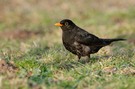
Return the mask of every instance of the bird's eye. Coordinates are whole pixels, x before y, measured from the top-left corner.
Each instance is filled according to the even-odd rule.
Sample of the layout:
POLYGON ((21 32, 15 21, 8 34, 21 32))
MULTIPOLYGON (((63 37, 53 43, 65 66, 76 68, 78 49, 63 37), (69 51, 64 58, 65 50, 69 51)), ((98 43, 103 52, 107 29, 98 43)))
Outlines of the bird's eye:
POLYGON ((65 22, 65 25, 68 26, 68 22, 65 22))

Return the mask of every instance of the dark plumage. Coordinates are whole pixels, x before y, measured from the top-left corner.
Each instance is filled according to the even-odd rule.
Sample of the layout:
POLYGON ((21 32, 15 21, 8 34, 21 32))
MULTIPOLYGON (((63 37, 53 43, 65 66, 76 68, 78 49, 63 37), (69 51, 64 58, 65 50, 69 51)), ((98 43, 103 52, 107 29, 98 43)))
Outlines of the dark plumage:
POLYGON ((96 36, 90 33, 89 33, 76 25, 70 20, 69 19, 65 19, 61 21, 59 22, 61 23, 57 23, 54 25, 59 26, 60 26, 62 30, 62 38, 63 44, 67 50, 78 56, 79 60, 82 56, 88 56, 90 59, 90 54, 92 54, 98 52, 99 50, 100 49, 105 46, 106 46, 115 41, 121 41, 126 39, 105 39, 99 38, 96 36))

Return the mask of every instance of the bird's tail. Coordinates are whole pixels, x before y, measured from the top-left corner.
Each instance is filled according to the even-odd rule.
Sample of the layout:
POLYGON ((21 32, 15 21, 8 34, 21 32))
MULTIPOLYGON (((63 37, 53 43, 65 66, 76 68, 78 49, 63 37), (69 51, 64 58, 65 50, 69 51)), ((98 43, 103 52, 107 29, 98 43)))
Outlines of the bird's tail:
POLYGON ((127 39, 116 38, 114 39, 103 39, 103 41, 107 44, 109 44, 115 41, 123 41, 127 39))

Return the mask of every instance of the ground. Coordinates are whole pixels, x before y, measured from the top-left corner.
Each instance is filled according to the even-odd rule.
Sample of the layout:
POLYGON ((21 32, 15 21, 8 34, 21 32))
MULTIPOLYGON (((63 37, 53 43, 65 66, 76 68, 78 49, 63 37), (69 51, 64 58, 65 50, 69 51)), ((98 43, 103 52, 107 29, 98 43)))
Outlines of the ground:
POLYGON ((135 0, 125 0, 121 1, 115 0, 66 0, 56 0, 52 1, 48 0, 34 0, 36 1, 28 0, 1 0, 0 3, 0 44, 0 89, 77 89, 135 89, 135 6, 135 0), (85 29, 89 32, 94 34, 102 38, 123 38, 128 39, 124 42, 118 42, 114 43, 109 46, 103 48, 96 54, 91 55, 90 62, 85 64, 78 62, 76 57, 65 49, 62 44, 61 37, 61 29, 53 25, 57 22, 65 18, 68 18, 72 20, 79 26, 85 29))

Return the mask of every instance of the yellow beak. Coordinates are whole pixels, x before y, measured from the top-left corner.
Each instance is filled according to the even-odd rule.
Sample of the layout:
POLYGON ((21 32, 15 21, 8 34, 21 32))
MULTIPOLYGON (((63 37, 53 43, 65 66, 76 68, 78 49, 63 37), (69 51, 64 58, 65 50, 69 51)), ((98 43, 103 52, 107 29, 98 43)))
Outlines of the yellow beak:
POLYGON ((55 23, 55 26, 63 26, 63 25, 59 23, 55 23))

